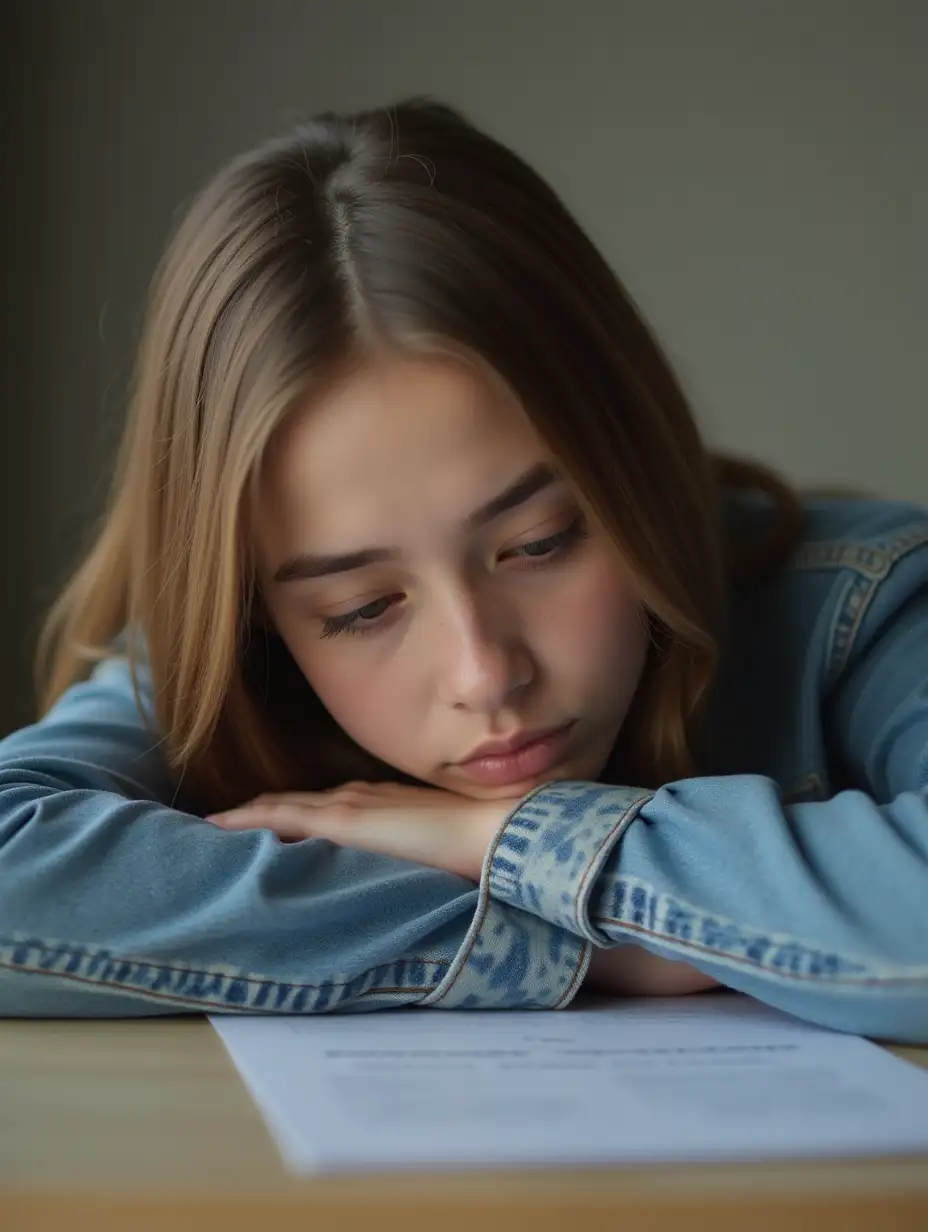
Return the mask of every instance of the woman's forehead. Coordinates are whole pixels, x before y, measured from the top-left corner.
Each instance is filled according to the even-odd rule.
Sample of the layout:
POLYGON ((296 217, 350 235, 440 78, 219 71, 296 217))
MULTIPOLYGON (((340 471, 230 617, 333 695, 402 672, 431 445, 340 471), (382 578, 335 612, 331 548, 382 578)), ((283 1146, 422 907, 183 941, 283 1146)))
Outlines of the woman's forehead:
POLYGON ((273 441, 265 462, 263 496, 272 506, 332 508, 410 493, 422 507, 431 496, 444 492, 450 503, 459 497, 469 504, 484 490, 506 482, 535 456, 542 457, 546 451, 529 419, 504 385, 486 379, 480 371, 444 358, 414 358, 365 367, 303 406, 273 441))

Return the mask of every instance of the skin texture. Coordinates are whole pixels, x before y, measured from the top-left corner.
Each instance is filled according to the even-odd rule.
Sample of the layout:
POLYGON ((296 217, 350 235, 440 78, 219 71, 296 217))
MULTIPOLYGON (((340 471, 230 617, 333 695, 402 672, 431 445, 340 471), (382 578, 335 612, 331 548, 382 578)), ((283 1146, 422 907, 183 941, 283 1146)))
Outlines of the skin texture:
MULTIPOLYGON (((557 464, 516 400, 494 374, 451 357, 384 355, 363 365, 297 412, 275 437, 266 455, 256 533, 258 574, 267 613, 303 673, 336 721, 361 746, 424 785, 349 783, 333 791, 265 796, 210 820, 226 829, 269 828, 286 840, 319 837, 428 864, 478 880, 489 845, 505 817, 532 788, 554 779, 596 780, 604 767, 642 674, 648 643, 647 622, 619 556, 582 498, 563 477, 486 524, 465 529, 467 518, 537 464, 557 464), (457 765, 485 741, 569 722, 574 723, 561 760, 536 777, 496 787, 475 783, 457 765), (381 546, 395 549, 395 559, 321 577, 278 580, 277 573, 297 556, 342 555, 381 546), (353 612, 357 631, 331 634, 333 624, 353 612)), ((683 963, 669 962, 630 945, 596 953, 587 981, 612 992, 667 995, 711 988, 715 981, 683 963)))

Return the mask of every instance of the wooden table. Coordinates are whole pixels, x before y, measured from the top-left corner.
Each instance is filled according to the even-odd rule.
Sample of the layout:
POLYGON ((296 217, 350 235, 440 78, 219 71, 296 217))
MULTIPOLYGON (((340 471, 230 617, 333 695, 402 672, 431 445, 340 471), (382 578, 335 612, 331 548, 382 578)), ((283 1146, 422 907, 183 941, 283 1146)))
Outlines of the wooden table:
MULTIPOLYGON (((915 1232, 928 1230, 928 1157, 755 1165, 665 1166, 535 1173, 417 1175, 307 1181, 286 1174, 260 1117, 219 1040, 204 1018, 107 1022, 0 1021, 0 1231, 30 1232, 61 1227, 69 1232, 146 1232, 155 1228, 179 1232, 373 1231, 436 1232, 547 1232, 551 1229, 591 1228, 603 1232, 783 1231, 854 1232, 858 1229, 915 1232)), ((928 1068, 928 1049, 893 1049, 906 1058, 928 1068)))

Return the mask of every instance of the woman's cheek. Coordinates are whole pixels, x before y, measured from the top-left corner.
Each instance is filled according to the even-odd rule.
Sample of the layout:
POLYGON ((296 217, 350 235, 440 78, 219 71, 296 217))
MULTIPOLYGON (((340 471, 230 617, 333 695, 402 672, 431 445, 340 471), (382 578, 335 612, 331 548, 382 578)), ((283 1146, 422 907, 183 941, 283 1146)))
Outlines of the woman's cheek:
POLYGON ((363 667, 320 670, 306 675, 327 710, 354 741, 383 760, 393 761, 391 745, 402 737, 404 707, 401 688, 388 671, 380 670, 367 663, 363 667))
POLYGON ((571 657, 584 675, 593 674, 601 678, 605 670, 614 676, 615 668, 624 666, 636 677, 643 661, 648 635, 640 604, 629 586, 607 560, 592 562, 582 575, 567 581, 559 603, 547 609, 549 627, 560 644, 562 655, 571 657))

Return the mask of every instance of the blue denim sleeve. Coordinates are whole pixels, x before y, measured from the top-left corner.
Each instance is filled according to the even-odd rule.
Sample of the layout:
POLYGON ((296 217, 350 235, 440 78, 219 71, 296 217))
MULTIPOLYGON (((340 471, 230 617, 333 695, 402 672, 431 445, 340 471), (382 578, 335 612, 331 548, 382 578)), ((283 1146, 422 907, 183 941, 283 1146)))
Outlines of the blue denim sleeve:
POLYGON ((284 845, 268 831, 228 833, 172 807, 173 787, 162 752, 145 728, 133 694, 127 661, 115 658, 100 665, 90 680, 73 687, 41 722, 0 741, 0 1016, 98 1017, 193 1012, 305 1013, 370 1010, 399 1005, 556 1008, 568 1003, 584 978, 590 946, 557 925, 494 900, 468 880, 406 861, 344 849, 319 839, 284 845))
POLYGON ((861 619, 853 650, 823 699, 824 723, 846 789, 820 802, 786 804, 772 779, 751 775, 688 779, 649 792, 578 782, 547 784, 527 798, 501 828, 483 866, 487 891, 499 901, 520 906, 601 946, 633 942, 658 955, 688 962, 727 985, 807 1020, 847 1032, 921 1044, 928 1044, 928 585, 911 572, 883 586, 861 619))

